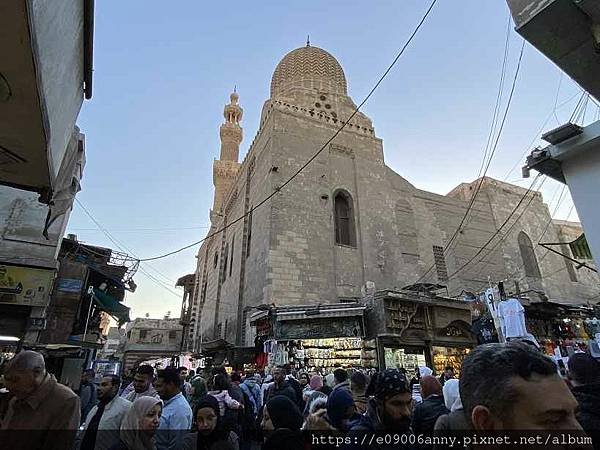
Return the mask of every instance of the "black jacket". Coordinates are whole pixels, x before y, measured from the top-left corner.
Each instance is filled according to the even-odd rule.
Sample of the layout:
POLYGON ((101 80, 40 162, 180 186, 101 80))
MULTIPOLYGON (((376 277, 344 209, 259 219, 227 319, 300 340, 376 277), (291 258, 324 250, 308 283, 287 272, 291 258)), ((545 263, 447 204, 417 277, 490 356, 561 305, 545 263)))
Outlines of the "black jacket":
POLYGON ((586 433, 594 439, 594 449, 600 449, 600 418, 600 383, 578 386, 573 388, 572 392, 579 404, 579 410, 577 414, 577 419, 586 433))
POLYGON ((367 411, 361 416, 359 420, 351 424, 350 431, 346 434, 350 441, 342 447, 342 450, 410 450, 414 448, 409 444, 403 444, 402 441, 397 442, 398 438, 403 434, 407 436, 412 433, 408 431, 386 430, 379 416, 375 399, 369 399, 367 406, 367 411), (371 441, 371 438, 380 437, 384 438, 386 435, 391 438, 390 443, 371 441))
POLYGON ((432 435, 436 421, 441 415, 448 414, 449 412, 445 405, 443 396, 439 395, 430 395, 421 403, 416 406, 413 412, 412 421, 412 430, 417 435, 421 434, 432 435))
POLYGON ((284 381, 281 386, 277 386, 277 384, 274 384, 267 390, 264 403, 266 404, 269 400, 276 396, 281 395, 286 396, 295 404, 297 404, 297 397, 296 392, 293 387, 288 381, 284 381))

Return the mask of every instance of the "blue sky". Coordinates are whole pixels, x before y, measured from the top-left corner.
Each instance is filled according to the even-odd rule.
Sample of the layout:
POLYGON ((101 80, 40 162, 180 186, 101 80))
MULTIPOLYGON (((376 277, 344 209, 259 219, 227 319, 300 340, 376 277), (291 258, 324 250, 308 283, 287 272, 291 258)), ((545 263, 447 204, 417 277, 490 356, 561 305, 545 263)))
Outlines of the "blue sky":
MULTIPOLYGON (((164 253, 204 237, 212 200, 212 162, 219 152, 218 128, 222 120, 223 107, 236 84, 244 114, 244 141, 241 147, 242 158, 257 130, 261 106, 269 95, 270 78, 278 61, 289 51, 303 45, 310 34, 311 43, 332 52, 344 68, 352 98, 359 103, 398 52, 429 4, 422 0, 356 1, 247 1, 207 2, 180 0, 169 5, 157 0, 96 1, 94 56, 94 97, 84 105, 78 121, 87 141, 87 162, 79 200, 127 250, 142 258, 164 253)), ((439 0, 434 11, 398 64, 362 110, 373 119, 377 135, 383 139, 387 164, 418 187, 444 195, 462 181, 472 181, 477 175, 489 129, 499 80, 509 10, 504 1, 439 0)), ((527 43, 511 109, 488 175, 526 186, 531 182, 520 178, 520 167, 524 152, 540 142, 536 139, 545 120, 545 131, 568 119, 577 104, 579 88, 527 43), (507 174, 518 161, 517 169, 507 174)), ((160 317, 170 310, 174 318, 179 315, 181 299, 173 285, 178 277, 194 271, 196 247, 144 267, 159 283, 140 272, 135 276, 139 289, 126 298, 134 316, 160 317)), ((67 230, 86 242, 116 248, 76 204, 67 230)), ((522 41, 511 27, 506 99, 522 41)), ((542 190, 553 211, 560 185, 547 181, 542 190)), ((573 205, 567 194, 557 210, 557 217, 565 218, 573 205)), ((591 121, 598 111, 590 106, 585 121, 591 121)))

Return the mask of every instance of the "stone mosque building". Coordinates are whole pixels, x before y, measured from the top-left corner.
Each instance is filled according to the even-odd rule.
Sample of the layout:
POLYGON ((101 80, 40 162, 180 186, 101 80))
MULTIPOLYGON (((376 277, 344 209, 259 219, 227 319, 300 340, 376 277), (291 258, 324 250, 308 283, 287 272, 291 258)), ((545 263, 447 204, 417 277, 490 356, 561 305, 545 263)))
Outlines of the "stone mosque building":
POLYGON ((214 202, 210 212, 211 228, 197 255, 197 266, 187 301, 192 320, 188 337, 190 342, 222 339, 238 345, 250 344, 248 311, 259 305, 318 305, 359 298, 366 285, 380 289, 399 289, 418 281, 446 285, 450 296, 457 296, 464 291, 481 292, 491 282, 503 281, 508 292, 538 291, 554 301, 581 304, 598 297, 598 275, 586 269, 578 269, 568 260, 537 245, 541 235, 546 242, 571 242, 582 233, 579 223, 553 221, 540 193, 532 191, 510 222, 474 261, 460 271, 455 272, 482 248, 526 193, 526 189, 486 177, 467 219, 451 245, 447 245, 460 223, 480 180, 461 184, 445 196, 421 190, 386 166, 382 139, 377 136, 372 119, 359 112, 348 121, 357 106, 347 93, 347 79, 339 62, 327 51, 308 45, 285 54, 272 75, 269 99, 264 102, 259 128, 242 162, 239 158, 243 112, 236 92, 224 110, 224 123, 220 126, 221 148, 213 168, 214 202), (347 120, 345 127, 297 177, 282 188, 283 183, 303 166, 347 120), (215 233, 227 224, 226 231, 215 233))

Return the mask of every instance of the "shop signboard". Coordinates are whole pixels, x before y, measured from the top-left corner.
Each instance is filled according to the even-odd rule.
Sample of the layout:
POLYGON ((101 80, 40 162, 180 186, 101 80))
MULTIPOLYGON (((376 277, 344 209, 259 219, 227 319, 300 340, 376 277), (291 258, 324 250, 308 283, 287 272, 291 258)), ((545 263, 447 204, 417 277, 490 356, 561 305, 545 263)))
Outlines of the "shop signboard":
POLYGON ((8 265, 0 265, 0 303, 5 304, 32 306, 47 306, 55 271, 28 267, 8 265))
POLYGON ((310 339, 344 337, 362 337, 363 333, 361 317, 345 317, 341 318, 314 319, 299 321, 300 320, 280 321, 276 322, 275 339, 286 340, 310 339))
POLYGON ((102 377, 111 374, 118 375, 120 370, 120 362, 116 361, 108 360, 102 360, 98 359, 93 361, 93 368, 96 374, 95 381, 99 383, 102 377))
POLYGON ((57 280, 56 287, 58 291, 69 293, 80 293, 82 290, 83 280, 77 279, 61 278, 57 280))

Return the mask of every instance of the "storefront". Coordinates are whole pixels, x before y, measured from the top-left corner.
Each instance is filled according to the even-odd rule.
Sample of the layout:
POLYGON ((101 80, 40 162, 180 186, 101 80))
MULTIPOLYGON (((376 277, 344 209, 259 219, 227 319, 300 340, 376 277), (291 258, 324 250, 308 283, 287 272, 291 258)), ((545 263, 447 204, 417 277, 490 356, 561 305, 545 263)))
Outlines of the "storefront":
POLYGON ((290 306, 274 307, 267 311, 261 311, 251 316, 251 325, 256 328, 257 368, 267 368, 289 364, 298 370, 315 371, 326 373, 333 371, 335 367, 354 368, 352 367, 377 368, 376 344, 374 339, 368 340, 364 339, 365 327, 364 318, 365 306, 355 303, 340 303, 314 306, 290 306))
POLYGON ((371 299, 365 300, 369 310, 366 321, 368 325, 367 336, 375 339, 380 367, 389 368, 403 368, 412 373, 416 367, 426 365, 440 374, 446 366, 452 366, 458 375, 463 359, 476 344, 475 337, 471 331, 471 311, 468 303, 427 293, 419 293, 399 291, 378 291, 371 299))
POLYGON ((561 357, 566 357, 577 351, 588 351, 590 341, 596 339, 596 334, 600 332, 600 321, 596 319, 592 308, 585 306, 580 306, 547 301, 543 302, 529 302, 523 301, 526 317, 526 328, 537 340, 542 350, 548 355, 558 356, 559 351, 561 357))

